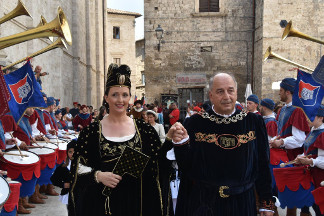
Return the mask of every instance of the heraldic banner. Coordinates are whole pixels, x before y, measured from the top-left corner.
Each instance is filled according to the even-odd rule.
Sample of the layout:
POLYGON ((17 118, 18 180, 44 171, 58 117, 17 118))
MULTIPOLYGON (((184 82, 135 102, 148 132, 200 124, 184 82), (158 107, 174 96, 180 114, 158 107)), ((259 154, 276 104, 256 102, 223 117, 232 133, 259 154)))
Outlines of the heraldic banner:
POLYGON ((4 75, 8 90, 9 90, 11 97, 10 101, 8 102, 10 110, 14 118, 17 123, 19 122, 24 113, 27 108, 37 108, 35 107, 43 108, 47 107, 43 98, 39 85, 36 80, 32 69, 29 60, 25 65, 17 70, 6 75, 4 75))
POLYGON ((322 85, 314 80, 311 74, 305 72, 300 70, 298 70, 297 81, 295 89, 293 95, 292 104, 295 106, 301 107, 304 111, 308 118, 312 121, 314 120, 316 114, 318 109, 321 104, 324 94, 324 90, 322 85))

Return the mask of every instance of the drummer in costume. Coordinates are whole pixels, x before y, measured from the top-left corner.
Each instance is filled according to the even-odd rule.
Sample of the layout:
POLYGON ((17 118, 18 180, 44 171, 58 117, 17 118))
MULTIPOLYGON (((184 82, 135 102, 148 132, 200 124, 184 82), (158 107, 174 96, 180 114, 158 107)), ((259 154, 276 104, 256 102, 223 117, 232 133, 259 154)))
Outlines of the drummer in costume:
POLYGON ((74 117, 73 122, 74 129, 77 131, 80 131, 86 127, 91 123, 92 119, 92 115, 88 113, 86 105, 82 105, 81 108, 81 113, 80 113, 74 117))
POLYGON ((134 107, 132 109, 129 113, 129 116, 134 119, 142 119, 142 115, 143 107, 142 108, 143 103, 142 100, 136 100, 134 103, 134 107))
POLYGON ((47 108, 45 108, 43 113, 45 125, 46 132, 46 136, 51 139, 62 138, 70 139, 68 138, 70 137, 64 136, 59 130, 58 132, 58 127, 55 119, 52 118, 51 114, 54 110, 55 106, 55 101, 53 97, 48 97, 47 100, 47 108))
MULTIPOLYGON (((17 144, 20 148, 26 150, 28 149, 28 145, 30 145, 30 140, 28 136, 16 123, 12 115, 8 114, 7 114, 2 117, 3 128, 5 133, 5 139, 8 140, 15 138, 17 142, 17 144)), ((6 148, 7 149, 14 148, 17 146, 14 144, 12 144, 8 145, 7 143, 6 148)))
POLYGON ((159 156, 165 156, 166 152, 173 147, 169 139, 162 145, 158 135, 156 131, 153 127, 139 119, 132 119, 126 115, 126 111, 131 97, 130 92, 131 85, 130 78, 130 68, 126 65, 122 65, 110 64, 108 71, 105 95, 105 102, 109 104, 109 115, 103 118, 100 122, 96 121, 92 123, 81 132, 76 145, 71 168, 72 179, 73 179, 69 204, 69 215, 86 216, 91 215, 102 216, 111 213, 115 216, 162 216, 162 211, 157 161, 159 156), (130 175, 126 174, 122 177, 111 172, 126 146, 141 152, 151 157, 145 168, 141 178, 135 178, 130 175), (104 195, 102 193, 105 186, 109 188, 112 193, 104 195))
POLYGON ((257 95, 253 94, 252 93, 249 97, 248 95, 247 102, 246 106, 248 111, 254 113, 259 114, 257 115, 261 115, 261 113, 259 113, 257 109, 259 104, 259 99, 257 95))
POLYGON ((272 216, 274 207, 271 189, 271 177, 269 165, 269 147, 265 125, 261 116, 244 110, 236 110, 235 105, 237 97, 237 84, 233 75, 225 73, 219 73, 210 79, 209 97, 213 105, 204 112, 191 116, 184 128, 180 123, 176 123, 170 130, 175 129, 173 137, 175 155, 179 168, 182 172, 181 181, 177 202, 176 215, 183 216, 205 215, 222 216, 250 216, 257 215, 254 189, 259 196, 260 216, 272 216))
MULTIPOLYGON (((278 126, 277 136, 280 138, 270 141, 271 148, 285 149, 287 153, 287 156, 290 161, 295 159, 298 155, 303 153, 303 149, 302 146, 305 140, 307 134, 309 133, 310 129, 308 125, 308 121, 306 116, 302 109, 298 107, 292 106, 292 97, 295 87, 297 81, 293 78, 284 78, 280 84, 280 92, 279 90, 280 100, 286 104, 279 112, 277 116, 278 126)), ((281 156, 275 155, 275 151, 271 152, 271 157, 276 158, 279 160, 284 161, 286 160, 285 155, 281 154, 281 156)), ((296 209, 287 209, 287 215, 296 215, 296 209)))
MULTIPOLYGON (((310 122, 309 124, 311 128, 311 132, 308 134, 304 143, 304 153, 296 158, 297 164, 310 165, 311 167, 311 173, 314 180, 315 185, 315 189, 321 186, 320 184, 324 179, 324 107, 322 104, 318 110, 317 114, 313 122, 310 122), (307 155, 311 155, 311 158, 306 157, 307 155)), ((313 208, 317 216, 321 216, 319 207, 314 203, 313 208)))
POLYGON ((33 138, 38 141, 45 141, 49 142, 49 140, 44 136, 46 133, 45 127, 42 123, 41 119, 37 111, 33 108, 28 108, 25 113, 25 116, 23 117, 27 118, 31 127, 32 135, 33 138))

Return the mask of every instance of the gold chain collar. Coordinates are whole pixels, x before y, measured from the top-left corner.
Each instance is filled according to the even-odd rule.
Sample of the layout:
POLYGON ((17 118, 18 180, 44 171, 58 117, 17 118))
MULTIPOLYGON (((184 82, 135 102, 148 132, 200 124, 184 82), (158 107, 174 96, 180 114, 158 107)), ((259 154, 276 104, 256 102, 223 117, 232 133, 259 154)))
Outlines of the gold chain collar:
POLYGON ((246 110, 242 110, 241 112, 231 117, 225 118, 219 118, 214 115, 210 115, 206 112, 199 113, 203 118, 207 118, 212 121, 216 122, 218 124, 229 124, 233 122, 237 122, 239 120, 243 120, 244 117, 246 117, 248 112, 246 110))

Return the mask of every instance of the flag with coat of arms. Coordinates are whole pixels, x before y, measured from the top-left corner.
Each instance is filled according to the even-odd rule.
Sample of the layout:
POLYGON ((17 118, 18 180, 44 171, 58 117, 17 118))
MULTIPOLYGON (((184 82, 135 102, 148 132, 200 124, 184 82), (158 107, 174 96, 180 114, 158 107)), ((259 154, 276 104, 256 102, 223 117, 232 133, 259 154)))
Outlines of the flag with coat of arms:
POLYGON ((318 108, 321 104, 324 94, 324 90, 323 85, 317 82, 313 79, 312 74, 310 74, 300 70, 298 70, 296 86, 293 94, 292 103, 295 106, 301 107, 304 111, 308 118, 312 121, 313 121, 317 113, 318 108))
POLYGON ((35 78, 34 74, 29 61, 26 64, 17 70, 6 75, 4 77, 7 87, 10 93, 11 98, 8 102, 10 110, 16 122, 18 123, 25 112, 27 108, 37 108, 35 107, 42 108, 47 107, 44 100, 38 83, 35 78))

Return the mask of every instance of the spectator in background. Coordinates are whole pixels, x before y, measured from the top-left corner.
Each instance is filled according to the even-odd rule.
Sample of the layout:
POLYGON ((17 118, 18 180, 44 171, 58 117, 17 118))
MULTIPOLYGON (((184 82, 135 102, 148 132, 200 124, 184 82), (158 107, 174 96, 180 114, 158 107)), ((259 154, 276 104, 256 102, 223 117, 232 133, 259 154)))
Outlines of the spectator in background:
POLYGON ((42 85, 41 76, 44 76, 50 74, 46 72, 40 72, 42 71, 42 67, 38 65, 38 67, 37 65, 34 72, 36 79, 36 80, 39 84, 40 86, 42 85))
POLYGON ((71 113, 70 114, 70 109, 69 107, 65 107, 65 109, 66 113, 64 114, 63 119, 64 120, 67 122, 68 129, 73 130, 73 123, 72 125, 73 117, 71 113))
POLYGON ((101 121, 103 118, 107 113, 106 107, 105 106, 101 106, 99 110, 99 114, 98 115, 96 118, 97 120, 101 121))
POLYGON ((179 120, 180 112, 177 106, 177 104, 178 103, 174 102, 172 103, 171 103, 170 107, 172 110, 170 114, 169 113, 170 123, 171 126, 177 122, 179 120))
POLYGON ((142 119, 147 123, 148 123, 147 110, 148 109, 143 109, 141 113, 141 119, 142 119))
POLYGON ((73 107, 70 111, 70 115, 71 114, 73 118, 77 115, 78 115, 80 111, 79 112, 78 102, 73 102, 73 107))
POLYGON ((163 118, 164 126, 166 133, 169 130, 170 126, 170 121, 169 114, 170 112, 167 106, 167 103, 163 103, 162 106, 162 110, 163 118))

